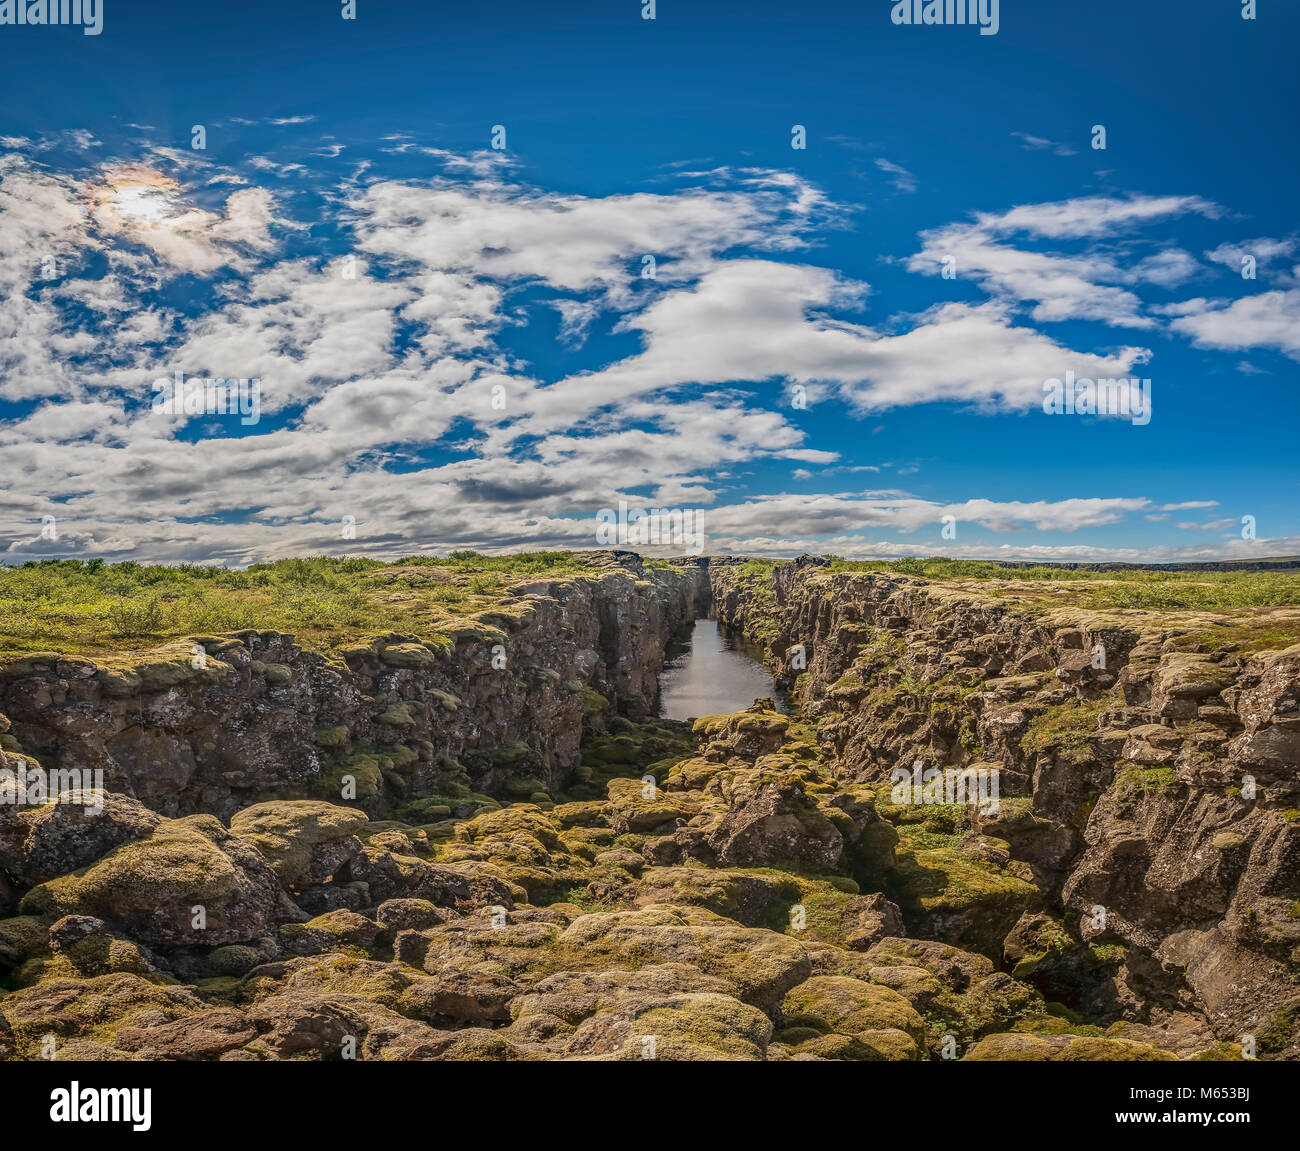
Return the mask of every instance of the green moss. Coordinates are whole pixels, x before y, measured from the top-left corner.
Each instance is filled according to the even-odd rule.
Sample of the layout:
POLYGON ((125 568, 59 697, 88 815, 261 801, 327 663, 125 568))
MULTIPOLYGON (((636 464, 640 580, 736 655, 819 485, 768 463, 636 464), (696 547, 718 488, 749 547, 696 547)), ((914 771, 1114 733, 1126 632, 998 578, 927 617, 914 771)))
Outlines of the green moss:
POLYGON ((492 756, 493 762, 500 765, 508 766, 520 763, 531 755, 531 750, 526 742, 518 740, 504 741, 492 750, 492 756))
POLYGON ((1193 1061, 1221 1061, 1234 1062, 1244 1060, 1243 1050, 1240 1045, 1225 1041, 1221 1041, 1191 1056, 1193 1061))
POLYGON ((1170 766, 1141 766, 1130 764, 1125 761, 1119 761, 1116 766, 1119 771, 1117 783, 1123 791, 1162 792, 1178 784, 1177 769, 1170 766))
POLYGON ((925 1031, 923 1019, 903 996, 886 987, 844 976, 814 976, 788 993, 783 1004, 783 1014, 788 1026, 805 1027, 852 1036, 883 1029, 894 1029, 902 1032, 918 1044, 923 1040, 925 1031))
POLYGON ((908 829, 902 833, 895 869, 886 877, 886 893, 901 907, 909 933, 931 938, 938 934, 964 948, 1000 959, 1003 939, 1024 911, 1031 907, 1040 895, 1036 886, 981 859, 965 854, 953 846, 927 848, 919 844, 915 833, 908 829))
POLYGON ((351 781, 348 798, 361 801, 377 797, 382 793, 384 777, 380 758, 372 748, 356 747, 351 755, 323 768, 322 773, 310 785, 312 793, 326 799, 336 802, 344 798, 346 782, 351 781))
POLYGON ((1278 1052, 1284 1050, 1300 1041, 1300 994, 1288 1000, 1255 1035, 1259 1049, 1265 1052, 1278 1052))
POLYGON ((328 748, 336 748, 342 746, 348 738, 349 730, 346 725, 317 727, 314 734, 315 742, 320 746, 328 748))
POLYGON ((414 726, 417 721, 412 712, 412 703, 393 703, 376 717, 376 723, 402 727, 414 726))
POLYGON ((1019 745, 1024 752, 1044 752, 1052 750, 1078 754, 1086 751, 1088 737, 1095 733, 1100 715, 1115 705, 1113 700, 1104 697, 1097 701, 1085 702, 1074 699, 1048 709, 1032 718, 1019 745))
POLYGON ((1068 1034, 1054 1035, 1005 1032, 984 1037, 963 1059, 973 1061, 1095 1062, 1104 1061, 1177 1061, 1173 1053, 1153 1045, 1116 1038, 1068 1034))
POLYGON ((218 902, 236 883, 236 867, 213 841, 226 833, 212 816, 192 816, 162 823, 149 837, 120 846, 91 865, 33 888, 24 896, 20 909, 29 914, 89 914, 113 920, 154 911, 169 912, 175 918, 188 923, 190 903, 218 902))
POLYGON ((695 1059, 761 1059, 772 1031, 772 1025, 763 1013, 730 997, 719 995, 696 995, 679 1007, 654 1008, 641 1015, 636 1021, 626 1052, 633 1058, 640 1058, 642 1050, 641 1036, 654 1036, 656 1059, 686 1060, 695 1059))

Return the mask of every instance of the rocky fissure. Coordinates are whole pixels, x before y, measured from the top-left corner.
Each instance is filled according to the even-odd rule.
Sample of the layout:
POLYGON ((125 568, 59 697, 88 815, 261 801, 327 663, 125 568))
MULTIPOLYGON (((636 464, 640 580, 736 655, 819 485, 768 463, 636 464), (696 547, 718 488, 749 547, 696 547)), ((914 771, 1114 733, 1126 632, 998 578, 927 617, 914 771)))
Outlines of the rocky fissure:
POLYGON ((31 655, 0 669, 0 710, 8 717, 14 739, 50 770, 102 771, 105 783, 168 815, 208 812, 226 818, 259 795, 299 788, 336 796, 346 775, 356 781, 354 798, 372 812, 394 797, 428 795, 452 780, 487 791, 526 776, 554 786, 578 763, 578 748, 592 691, 624 715, 653 716, 665 649, 672 634, 707 607, 707 585, 696 570, 668 571, 612 564, 588 578, 519 585, 498 607, 465 618, 436 638, 390 633, 366 638, 342 649, 334 661, 302 649, 290 635, 247 631, 227 636, 195 637, 140 655, 97 660, 56 653, 31 655))
POLYGON ((273 631, 190 637, 144 653, 94 657, 38 652, 0 668, 3 758, 9 769, 103 773, 99 804, 0 805, 0 1054, 30 1059, 52 1035, 60 1058, 336 1058, 463 1059, 639 1058, 728 1059, 1054 1059, 1296 1058, 1300 1006, 1300 646, 1254 653, 1212 648, 1172 616, 1022 605, 961 583, 840 569, 817 559, 770 566, 723 558, 651 565, 623 552, 590 557, 590 574, 514 582, 495 604, 425 634, 366 635, 326 656, 273 631), (778 715, 770 701, 690 725, 654 719, 664 653, 683 624, 708 613, 759 643, 799 711, 778 715), (997 778, 997 803, 953 802, 953 779, 997 778), (938 781, 926 794, 899 793, 898 768, 938 781))
MULTIPOLYGON (((808 560, 777 567, 762 587, 736 578, 739 567, 716 570, 713 591, 718 617, 766 638, 774 667, 796 688, 804 715, 817 722, 820 742, 840 778, 872 783, 915 761, 940 771, 997 771, 1004 799, 995 815, 973 806, 959 822, 963 851, 1002 853, 1009 873, 1032 884, 1034 893, 993 954, 1053 994, 1106 1019, 1159 1017, 1227 1039, 1266 1030, 1295 1012, 1300 933, 1300 645, 1241 657, 1188 642, 1188 628, 1137 613, 1083 612, 1064 607, 1031 616, 924 579, 830 572, 824 563, 808 560), (1086 971, 1089 950, 1115 960, 1086 971), (802 671, 790 661, 800 647, 802 671)), ((961 936, 961 919, 923 899, 915 925, 961 936)))

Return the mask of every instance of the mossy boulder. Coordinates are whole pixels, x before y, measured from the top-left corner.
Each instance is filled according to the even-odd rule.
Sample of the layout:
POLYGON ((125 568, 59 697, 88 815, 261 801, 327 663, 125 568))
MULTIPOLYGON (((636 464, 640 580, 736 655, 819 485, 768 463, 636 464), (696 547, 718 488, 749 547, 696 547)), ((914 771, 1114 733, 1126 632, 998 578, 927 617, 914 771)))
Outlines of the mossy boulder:
POLYGON ((1177 1061, 1175 1054, 1152 1045, 1116 1038, 1070 1035, 1045 1035, 1018 1033, 999 1033, 984 1037, 963 1057, 963 1061, 1064 1061, 1177 1061))
POLYGON ((782 1008, 787 1025, 813 1027, 823 1031, 853 1036, 884 1029, 894 1029, 905 1033, 912 1041, 912 1058, 916 1057, 917 1047, 924 1041, 925 1029, 924 1020, 903 996, 887 987, 844 976, 815 976, 796 987, 786 995, 782 1008))
POLYGON ((260 954, 256 948, 245 945, 232 944, 216 948, 207 957, 208 964, 212 970, 223 976, 236 976, 245 974, 260 962, 260 954))
POLYGON ((274 872, 252 845, 227 831, 213 816, 197 816, 163 821, 149 837, 120 846, 90 866, 35 887, 22 899, 21 911, 39 915, 90 915, 103 919, 113 930, 150 945, 208 945, 246 941, 262 934, 272 922, 295 914, 286 910, 286 897, 274 872))
POLYGON ((729 797, 729 810, 709 838, 709 844, 720 862, 733 866, 760 867, 793 861, 815 868, 830 869, 837 863, 844 847, 844 835, 796 783, 782 779, 737 787, 729 797))
POLYGON ((724 978, 735 996, 760 1008, 775 1006, 789 989, 804 980, 812 971, 807 951, 796 941, 770 931, 740 927, 701 910, 673 907, 655 907, 637 911, 588 914, 575 921, 560 937, 560 945, 585 957, 577 966, 607 966, 613 963, 646 962, 685 963, 724 978))
POLYGON ((379 923, 348 909, 337 909, 303 923, 287 923, 280 926, 279 933, 287 950, 297 955, 310 955, 347 946, 363 949, 371 947, 382 928, 379 923))
POLYGON ((784 927, 788 921, 787 909, 801 897, 801 887, 794 879, 776 874, 758 874, 702 867, 656 867, 643 872, 635 901, 638 907, 664 904, 697 906, 748 926, 784 927))
POLYGON ((695 803, 686 797, 635 779, 620 778, 610 781, 608 788, 611 826, 620 834, 649 832, 666 825, 673 825, 678 820, 687 820, 696 814, 698 809, 695 803))
POLYGON ((16 877, 33 884, 52 879, 92 863, 118 846, 150 836, 164 820, 132 797, 99 789, 62 792, 57 802, 31 807, 0 806, 0 866, 16 877))
POLYGON ((46 1035, 55 1036, 56 1050, 77 1039, 114 1046, 118 1030, 146 1017, 152 1022, 163 1022, 199 1013, 206 1006, 195 992, 163 977, 116 973, 84 978, 54 978, 10 993, 3 999, 3 1013, 10 1026, 20 1058, 34 1059, 43 1057, 42 1044, 46 1035))
POLYGON ((826 1033, 810 1028, 789 1028, 776 1037, 790 1049, 787 1058, 844 1061, 911 1061, 917 1058, 917 1045, 907 1033, 893 1028, 869 1030, 851 1036, 840 1033, 826 1033))
POLYGON ((365 813, 353 808, 312 800, 262 802, 244 809, 231 818, 231 832, 257 849, 286 888, 297 889, 329 879, 346 863, 361 852, 361 844, 356 835, 365 829, 369 821, 365 813))
POLYGON ((231 665, 209 656, 197 661, 190 639, 167 644, 146 654, 98 657, 96 678, 105 694, 114 698, 123 698, 166 691, 178 687, 200 687, 222 683, 234 670, 231 665))
POLYGON ((543 812, 535 804, 515 804, 505 808, 481 813, 457 825, 455 835, 456 841, 474 843, 498 837, 508 837, 522 833, 534 840, 547 852, 565 850, 552 814, 543 812))
POLYGON ((900 842, 896 866, 885 889, 902 910, 910 934, 935 939, 1000 959, 1003 941, 1025 912, 1034 908, 1041 898, 1035 885, 988 860, 954 846, 925 847, 925 840, 905 831, 900 842))
POLYGON ((416 642, 395 642, 384 644, 378 652, 381 661, 391 667, 414 669, 429 667, 436 662, 436 655, 425 646, 416 642))
POLYGON ((732 714, 701 717, 693 724, 693 733, 703 741, 723 745, 731 754, 752 760, 780 749, 785 742, 791 725, 790 718, 769 708, 756 705, 748 710, 732 714))
POLYGON ((505 1034, 542 1047, 551 1057, 612 1060, 762 1060, 773 1026, 765 1014, 729 995, 726 981, 681 963, 665 963, 630 971, 564 972, 546 978, 511 1004, 512 1025, 505 1034))

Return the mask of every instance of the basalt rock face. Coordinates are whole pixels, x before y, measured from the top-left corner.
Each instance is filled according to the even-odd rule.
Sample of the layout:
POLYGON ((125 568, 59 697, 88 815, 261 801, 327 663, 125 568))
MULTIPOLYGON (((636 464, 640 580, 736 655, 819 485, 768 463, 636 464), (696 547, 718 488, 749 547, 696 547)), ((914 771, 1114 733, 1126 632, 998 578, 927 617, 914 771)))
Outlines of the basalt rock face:
POLYGON ((829 776, 808 726, 759 702, 744 712, 686 723, 611 720, 608 733, 584 744, 585 798, 503 805, 481 797, 474 815, 422 824, 370 820, 355 808, 311 800, 265 801, 238 812, 226 829, 210 815, 161 818, 127 797, 101 797, 112 832, 61 858, 74 872, 37 883, 47 808, 22 813, 0 842, 0 862, 25 888, 17 908, 0 908, 0 1059, 326 1060, 828 1060, 910 1061, 980 1051, 1065 1050, 1068 1058, 1174 1058, 1168 1049, 1131 1037, 1094 1036, 1086 1047, 1032 986, 995 970, 989 958, 940 943, 904 938, 899 908, 877 891, 862 891, 846 870, 888 867, 893 834, 875 813, 872 793, 829 776))
POLYGON ((197 637, 134 657, 95 660, 67 655, 34 655, 0 668, 0 709, 11 721, 13 739, 49 771, 102 772, 103 784, 169 816, 203 812, 227 818, 262 795, 296 791, 358 801, 370 811, 396 799, 432 794, 443 780, 457 780, 483 792, 511 778, 557 783, 577 764, 579 744, 595 691, 619 714, 653 715, 665 649, 672 634, 697 614, 696 598, 708 599, 702 569, 644 569, 634 557, 618 557, 589 577, 519 586, 498 608, 464 619, 451 634, 427 637, 389 633, 358 641, 332 661, 304 650, 287 634, 248 631, 220 637, 197 637))
MULTIPOLYGON (((1254 1036, 1263 1057, 1300 1057, 1295 1022, 1300 996, 1300 646, 1245 655, 1207 651, 1183 625, 1154 613, 1072 611, 1068 605, 1020 612, 973 588, 890 574, 835 571, 808 557, 756 579, 739 566, 720 566, 710 573, 717 618, 765 641, 776 674, 794 688, 804 716, 815 720, 822 750, 843 780, 885 783, 894 769, 921 767, 944 783, 996 774, 1001 793, 995 809, 972 802, 947 829, 963 837, 947 852, 908 842, 909 824, 933 832, 924 802, 905 792, 900 806, 880 809, 904 834, 900 860, 954 878, 951 866, 961 854, 995 860, 1003 876, 1026 884, 1023 902, 979 903, 978 918, 994 931, 977 947, 1029 977, 1049 995, 1100 1018, 1158 1025, 1171 1032, 1210 1032, 1225 1042, 1254 1036)), ((897 895, 912 930, 935 937, 971 929, 972 923, 933 905, 944 897, 897 895)))
POLYGON ((357 1059, 1104 1060, 1240 1059, 1248 1041, 1262 1058, 1298 1058, 1300 647, 1251 655, 1206 651, 1168 616, 1029 607, 967 583, 841 571, 814 559, 774 567, 716 558, 655 567, 616 552, 594 560, 590 575, 515 586, 494 605, 427 634, 359 638, 330 661, 275 633, 201 637, 135 657, 30 656, 0 674, 0 767, 104 771, 104 792, 64 792, 57 805, 0 805, 0 1056, 73 1059, 357 1059), (651 718, 666 644, 679 625, 708 611, 761 643, 800 710, 778 715, 770 701, 689 724, 651 718))

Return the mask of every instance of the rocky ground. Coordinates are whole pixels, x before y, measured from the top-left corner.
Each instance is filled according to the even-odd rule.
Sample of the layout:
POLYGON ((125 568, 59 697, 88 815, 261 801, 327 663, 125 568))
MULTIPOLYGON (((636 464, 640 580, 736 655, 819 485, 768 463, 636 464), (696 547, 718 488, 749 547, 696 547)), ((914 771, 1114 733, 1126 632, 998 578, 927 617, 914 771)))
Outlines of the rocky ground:
POLYGON ((1164 1060, 1298 1057, 1300 925, 1300 645, 1254 651, 1248 642, 1207 643, 1206 629, 1240 627, 1241 620, 1017 603, 1013 590, 836 570, 815 560, 772 567, 714 562, 651 570, 626 557, 599 557, 589 576, 525 583, 431 639, 393 633, 360 638, 335 657, 303 650, 287 635, 251 632, 202 639, 204 666, 193 667, 191 640, 114 658, 34 653, 0 668, 3 756, 8 767, 104 771, 103 805, 0 806, 0 1057, 26 1059, 313 1059, 1164 1060), (688 725, 652 719, 655 680, 672 630, 707 609, 762 641, 801 708, 780 716, 769 702, 688 725), (961 803, 898 803, 889 771, 920 759, 926 767, 1001 772, 997 811, 961 803))

